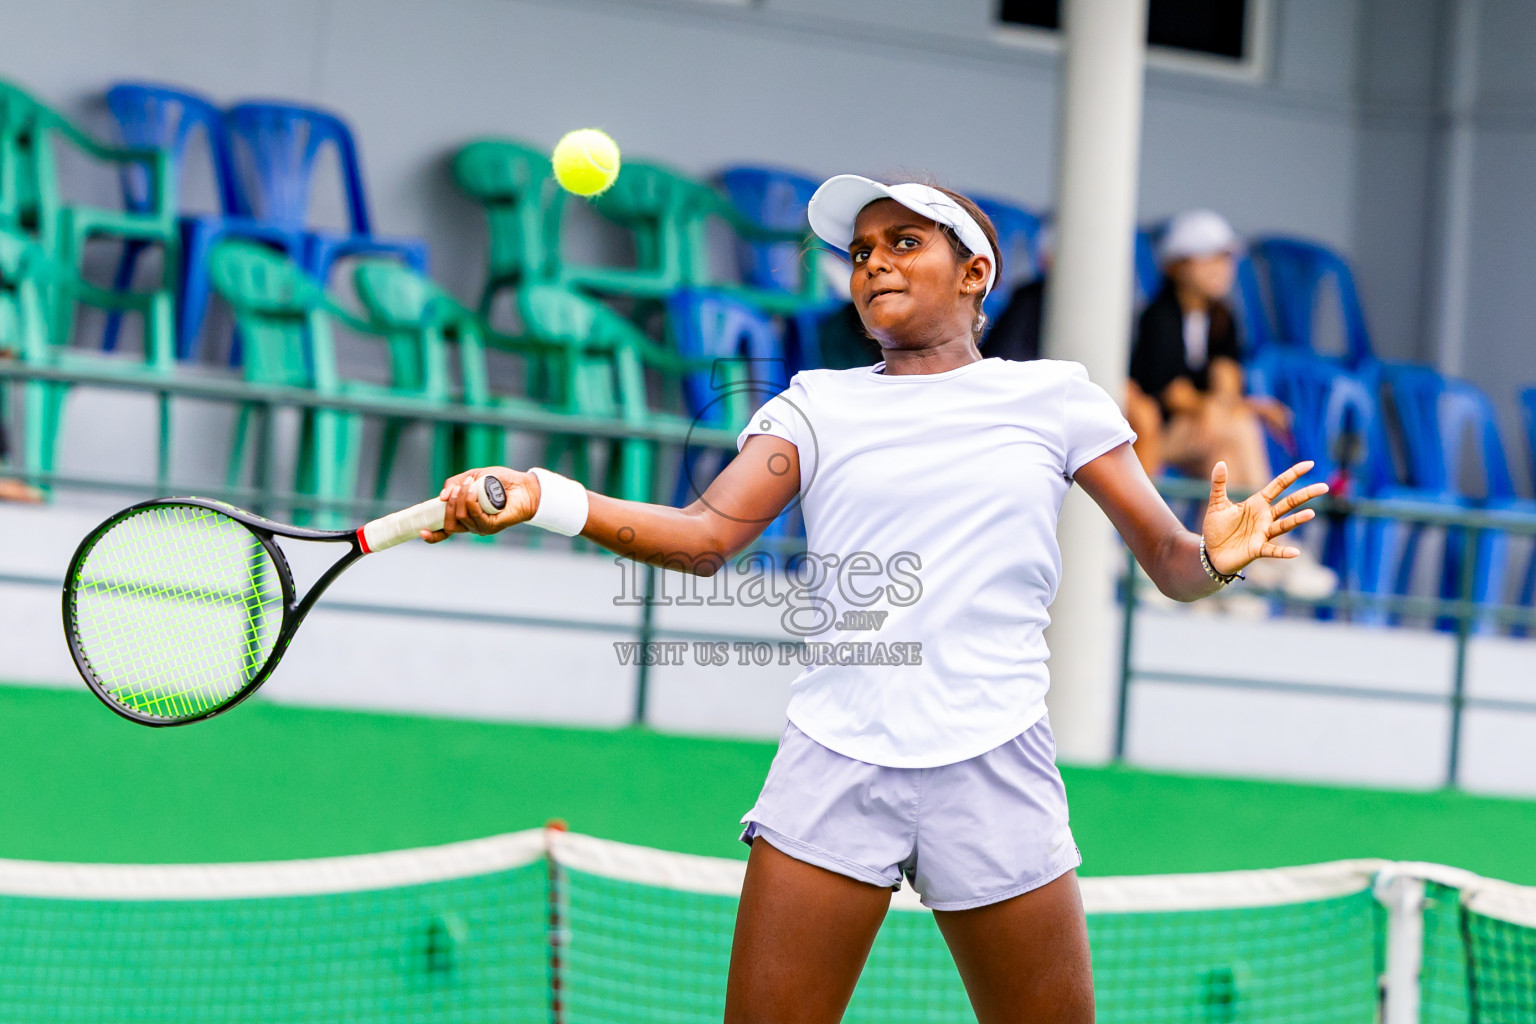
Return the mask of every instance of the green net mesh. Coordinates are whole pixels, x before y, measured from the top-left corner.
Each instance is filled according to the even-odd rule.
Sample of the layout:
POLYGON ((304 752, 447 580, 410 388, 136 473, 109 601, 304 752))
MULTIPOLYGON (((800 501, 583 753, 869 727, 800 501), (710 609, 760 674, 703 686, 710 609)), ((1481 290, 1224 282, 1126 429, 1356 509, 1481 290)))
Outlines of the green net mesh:
MULTIPOLYGON (((1336 898, 1297 904, 1171 913, 1090 914, 1089 923, 1100 1022, 1263 1021, 1290 1024, 1375 1020, 1385 914, 1363 882, 1361 891, 1336 898)), ((631 1021, 703 1022, 721 1019, 736 903, 732 897, 651 886, 565 869, 557 876, 566 931, 562 934, 561 990, 566 1024, 631 1021)), ((844 1019, 861 1024, 973 1020, 961 981, 930 913, 894 909, 887 917, 844 1019)))
MULTIPOLYGON (((657 883, 591 859, 566 862, 558 844, 554 868, 538 854, 544 838, 522 833, 515 839, 520 860, 390 886, 366 865, 375 858, 347 858, 348 869, 317 869, 337 890, 237 898, 194 898, 173 886, 151 898, 0 895, 0 1020, 7 1024, 163 1022, 348 1022, 354 1024, 503 1021, 609 1024, 718 1022, 722 1017, 737 899, 727 893, 741 865, 641 850, 657 883), (350 870, 361 870, 369 885, 347 883, 350 870)), ((1132 909, 1098 895, 1088 916, 1098 1021, 1159 1024, 1377 1022, 1380 1018, 1387 945, 1395 931, 1365 872, 1358 888, 1283 903, 1260 885, 1249 906, 1222 876, 1182 876, 1167 907, 1217 891, 1207 909, 1132 909)), ((1536 1022, 1536 928, 1467 909, 1463 891, 1429 880, 1422 908, 1423 941, 1418 1022, 1536 1022)), ((893 906, 880 932, 844 1019, 855 1024, 974 1021, 958 974, 930 913, 893 906)), ((389 856, 458 865, 434 850, 389 856)), ((18 875, 14 865, 0 861, 0 890, 18 875)), ((1266 872, 1266 884, 1291 877, 1288 871, 1266 872)))
POLYGON ((1165 913, 1101 914, 1088 917, 1099 1022, 1231 1022, 1258 1021, 1292 1024, 1375 1020, 1378 998, 1378 977, 1384 938, 1384 911, 1368 889, 1346 896, 1297 904, 1165 913))
POLYGON ((1499 1024, 1536 1021, 1536 928, 1491 917, 1469 910, 1462 910, 1461 927, 1468 970, 1465 988, 1470 1006, 1469 1020, 1483 1024, 1499 1024))
POLYGON ((279 572, 266 548, 249 529, 222 513, 197 506, 169 504, 144 508, 117 521, 97 539, 69 582, 73 593, 71 631, 89 669, 107 695, 123 707, 144 716, 169 721, 197 717, 241 694, 271 655, 283 622, 283 594, 279 572))
POLYGON ((1466 960, 1460 929, 1459 893, 1455 888, 1435 882, 1427 882, 1423 910, 1423 956, 1420 988, 1421 992, 1420 1019, 1423 1024, 1466 1024, 1469 1019, 1466 960))
POLYGON ((100 901, 0 897, 0 1019, 10 1024, 173 1024, 297 1022, 423 1024, 548 1020, 548 966, 546 948, 547 868, 542 862, 492 874, 385 890, 257 899, 100 901))

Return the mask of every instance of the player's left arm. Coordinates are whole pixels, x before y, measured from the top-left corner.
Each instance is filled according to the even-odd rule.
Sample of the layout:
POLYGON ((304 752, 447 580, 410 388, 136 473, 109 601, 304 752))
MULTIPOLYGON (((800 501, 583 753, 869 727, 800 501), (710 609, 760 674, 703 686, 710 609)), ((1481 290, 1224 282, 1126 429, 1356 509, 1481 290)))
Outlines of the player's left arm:
MULTIPOLYGON (((1191 602, 1221 589, 1199 563, 1200 536, 1185 529, 1150 480, 1127 442, 1082 466, 1073 478, 1102 508, 1160 591, 1173 599, 1191 602)), ((1233 502, 1226 492, 1227 470, 1224 462, 1213 468, 1210 500, 1204 522, 1207 556, 1214 570, 1223 574, 1234 574, 1259 557, 1295 558, 1300 549, 1276 543, 1277 539, 1316 515, 1310 508, 1292 512, 1301 504, 1327 492, 1327 484, 1318 483, 1281 496, 1313 464, 1304 461, 1287 470, 1242 502, 1233 502)))

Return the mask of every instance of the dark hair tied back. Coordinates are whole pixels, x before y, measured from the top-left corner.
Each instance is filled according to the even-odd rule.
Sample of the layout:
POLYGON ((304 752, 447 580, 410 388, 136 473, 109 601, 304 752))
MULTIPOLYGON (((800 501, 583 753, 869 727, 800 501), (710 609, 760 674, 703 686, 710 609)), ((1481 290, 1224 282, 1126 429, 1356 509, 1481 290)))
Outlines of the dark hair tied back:
MULTIPOLYGON (((994 287, 1000 287, 1003 281, 1003 268, 999 245, 995 226, 985 212, 970 198, 951 189, 935 185, 935 189, 955 201, 980 227, 990 246, 994 272, 994 287)), ((965 260, 975 255, 959 238, 956 232, 947 226, 940 224, 939 229, 948 240, 958 260, 965 260)), ((986 326, 986 318, 983 312, 984 293, 978 293, 975 299, 976 318, 973 324, 973 340, 979 343, 986 326)))

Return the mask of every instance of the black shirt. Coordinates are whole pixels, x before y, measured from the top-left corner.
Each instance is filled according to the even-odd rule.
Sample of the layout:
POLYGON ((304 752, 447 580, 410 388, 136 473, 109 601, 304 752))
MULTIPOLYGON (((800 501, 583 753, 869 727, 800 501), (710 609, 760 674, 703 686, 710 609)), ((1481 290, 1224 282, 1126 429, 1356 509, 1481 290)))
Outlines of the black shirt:
POLYGON ((1147 395, 1159 400, 1168 386, 1181 377, 1187 378, 1198 391, 1207 392, 1210 388, 1209 374, 1211 362, 1218 358, 1241 359, 1234 318, 1229 307, 1219 302, 1210 306, 1206 361, 1196 368, 1189 365, 1184 338, 1184 314, 1171 284, 1166 284, 1141 314, 1131 357, 1130 377, 1147 395))
POLYGON ((1022 361, 1039 359, 1045 277, 1041 276, 1021 284, 1013 290, 1005 307, 982 341, 981 350, 983 356, 1022 361))

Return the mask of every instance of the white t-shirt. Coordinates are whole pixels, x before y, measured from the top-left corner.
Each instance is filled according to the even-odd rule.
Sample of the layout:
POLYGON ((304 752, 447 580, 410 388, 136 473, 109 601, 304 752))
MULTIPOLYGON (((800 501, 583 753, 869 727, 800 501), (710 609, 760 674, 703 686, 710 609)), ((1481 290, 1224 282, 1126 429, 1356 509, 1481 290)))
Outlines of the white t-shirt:
POLYGON ((1206 310, 1189 310, 1184 315, 1183 333, 1185 346, 1186 365, 1192 370, 1197 372, 1205 366, 1208 360, 1209 316, 1206 310))
POLYGON ((799 566, 804 584, 794 619, 810 661, 792 684, 787 716, 802 731, 831 750, 868 763, 894 767, 929 767, 958 762, 988 751, 1026 730, 1044 714, 1048 677, 1043 631, 1062 570, 1055 530, 1063 499, 1081 465, 1136 437, 1114 401, 1076 362, 1045 360, 1023 362, 986 358, 938 375, 885 375, 876 367, 798 372, 786 390, 763 405, 737 439, 739 450, 753 433, 787 439, 798 447, 807 548, 817 561, 799 566))

